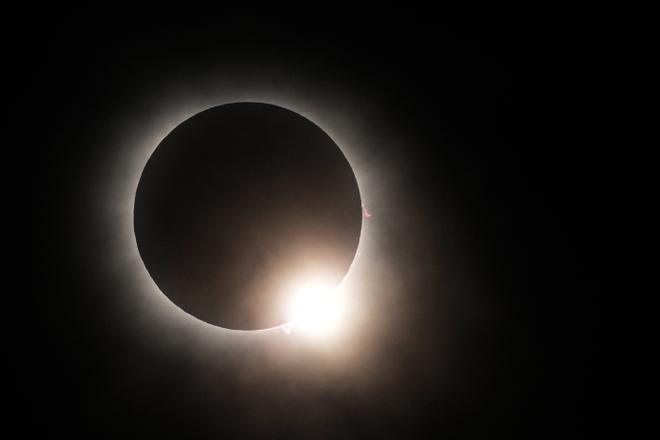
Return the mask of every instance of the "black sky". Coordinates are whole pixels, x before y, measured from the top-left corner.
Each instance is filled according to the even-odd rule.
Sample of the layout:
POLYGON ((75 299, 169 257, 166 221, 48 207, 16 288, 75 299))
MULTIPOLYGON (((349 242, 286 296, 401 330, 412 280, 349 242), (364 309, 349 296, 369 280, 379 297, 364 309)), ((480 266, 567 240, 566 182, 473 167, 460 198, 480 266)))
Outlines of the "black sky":
POLYGON ((622 417, 617 390, 625 387, 619 367, 636 358, 613 319, 627 329, 632 307, 652 291, 644 274, 650 267, 647 228, 655 154, 651 152, 650 116, 642 110, 648 98, 649 61, 641 15, 600 3, 593 9, 541 11, 511 9, 390 13, 325 12, 331 5, 304 13, 222 10, 132 20, 90 11, 82 16, 47 14, 25 22, 12 40, 21 74, 19 108, 23 116, 18 147, 24 168, 16 170, 21 236, 26 237, 17 254, 15 324, 15 407, 25 437, 61 433, 73 438, 177 436, 183 438, 401 438, 432 431, 440 438, 596 438, 614 428, 622 417), (313 369, 321 360, 301 348, 291 349, 279 364, 256 349, 234 350, 225 363, 169 349, 154 336, 135 335, 113 299, 122 281, 100 276, 106 268, 94 266, 105 233, 90 227, 90 201, 97 197, 89 175, 104 166, 113 121, 120 121, 122 109, 139 102, 143 92, 221 67, 275 71, 274 78, 299 77, 358 96, 379 112, 368 130, 389 133, 401 140, 380 146, 379 159, 395 170, 390 209, 375 213, 387 231, 378 251, 399 265, 398 296, 383 296, 379 316, 360 341, 368 354, 369 386, 361 384, 348 364, 340 370, 313 369), (262 374, 246 374, 255 364, 264 365, 262 374))

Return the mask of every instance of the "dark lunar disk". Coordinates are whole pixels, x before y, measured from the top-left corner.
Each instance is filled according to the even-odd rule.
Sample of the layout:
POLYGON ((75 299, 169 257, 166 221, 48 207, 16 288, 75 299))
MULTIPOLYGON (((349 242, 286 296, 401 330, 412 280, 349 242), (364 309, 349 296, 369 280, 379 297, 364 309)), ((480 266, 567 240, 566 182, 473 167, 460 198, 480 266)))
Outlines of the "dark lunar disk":
POLYGON ((332 139, 316 125, 294 112, 272 105, 256 103, 235 103, 212 108, 195 115, 178 126, 161 142, 145 166, 136 194, 134 224, 139 252, 149 273, 167 297, 187 312, 206 322, 226 328, 247 330, 269 328, 285 323, 284 305, 293 285, 302 279, 319 276, 338 284, 349 269, 358 245, 362 218, 360 197, 355 176, 347 160, 332 139))

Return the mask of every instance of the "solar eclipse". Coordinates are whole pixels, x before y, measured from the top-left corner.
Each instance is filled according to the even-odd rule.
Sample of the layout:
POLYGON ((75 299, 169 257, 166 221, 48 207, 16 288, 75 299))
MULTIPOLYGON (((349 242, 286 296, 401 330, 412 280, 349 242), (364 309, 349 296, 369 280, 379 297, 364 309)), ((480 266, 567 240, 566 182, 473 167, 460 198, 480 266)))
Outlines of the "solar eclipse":
POLYGON ((293 320, 306 321, 305 327, 324 319, 318 314, 333 307, 310 308, 310 300, 321 291, 306 289, 303 308, 299 297, 295 314, 289 315, 281 306, 300 293, 291 287, 302 279, 323 279, 325 289, 322 296, 331 295, 351 266, 359 241, 362 218, 360 194, 353 170, 335 142, 315 124, 295 112, 270 104, 241 102, 217 106, 201 112, 181 123, 162 140, 148 161, 142 173, 135 197, 134 222, 137 245, 146 268, 162 292, 184 311, 208 323, 229 329, 252 330, 272 328, 293 320), (305 309, 314 317, 300 317, 305 309))

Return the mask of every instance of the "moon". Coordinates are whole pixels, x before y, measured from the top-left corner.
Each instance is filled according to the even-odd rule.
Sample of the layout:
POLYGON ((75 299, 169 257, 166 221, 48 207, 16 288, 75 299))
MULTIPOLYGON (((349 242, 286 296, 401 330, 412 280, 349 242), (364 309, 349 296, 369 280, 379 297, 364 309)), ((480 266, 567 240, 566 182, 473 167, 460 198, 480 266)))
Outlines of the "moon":
POLYGON ((354 172, 338 145, 319 127, 298 113, 272 104, 240 102, 217 106, 198 113, 181 123, 162 140, 147 162, 141 175, 135 197, 133 225, 139 253, 149 274, 163 294, 184 311, 205 322, 228 329, 253 330, 272 328, 288 322, 284 305, 291 295, 293 286, 305 279, 321 279, 336 287, 347 273, 354 259, 360 238, 363 214, 360 193, 354 172))

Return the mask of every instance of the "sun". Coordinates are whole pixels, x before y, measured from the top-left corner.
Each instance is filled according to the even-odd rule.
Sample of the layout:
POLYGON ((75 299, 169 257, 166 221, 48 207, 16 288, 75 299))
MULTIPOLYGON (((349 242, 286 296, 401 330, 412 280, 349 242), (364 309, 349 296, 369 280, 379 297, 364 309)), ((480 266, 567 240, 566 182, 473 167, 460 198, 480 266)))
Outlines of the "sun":
POLYGON ((327 336, 337 332, 341 327, 346 305, 343 295, 335 286, 316 280, 301 283, 294 287, 287 306, 287 314, 289 321, 285 330, 292 330, 299 331, 311 336, 327 336))

